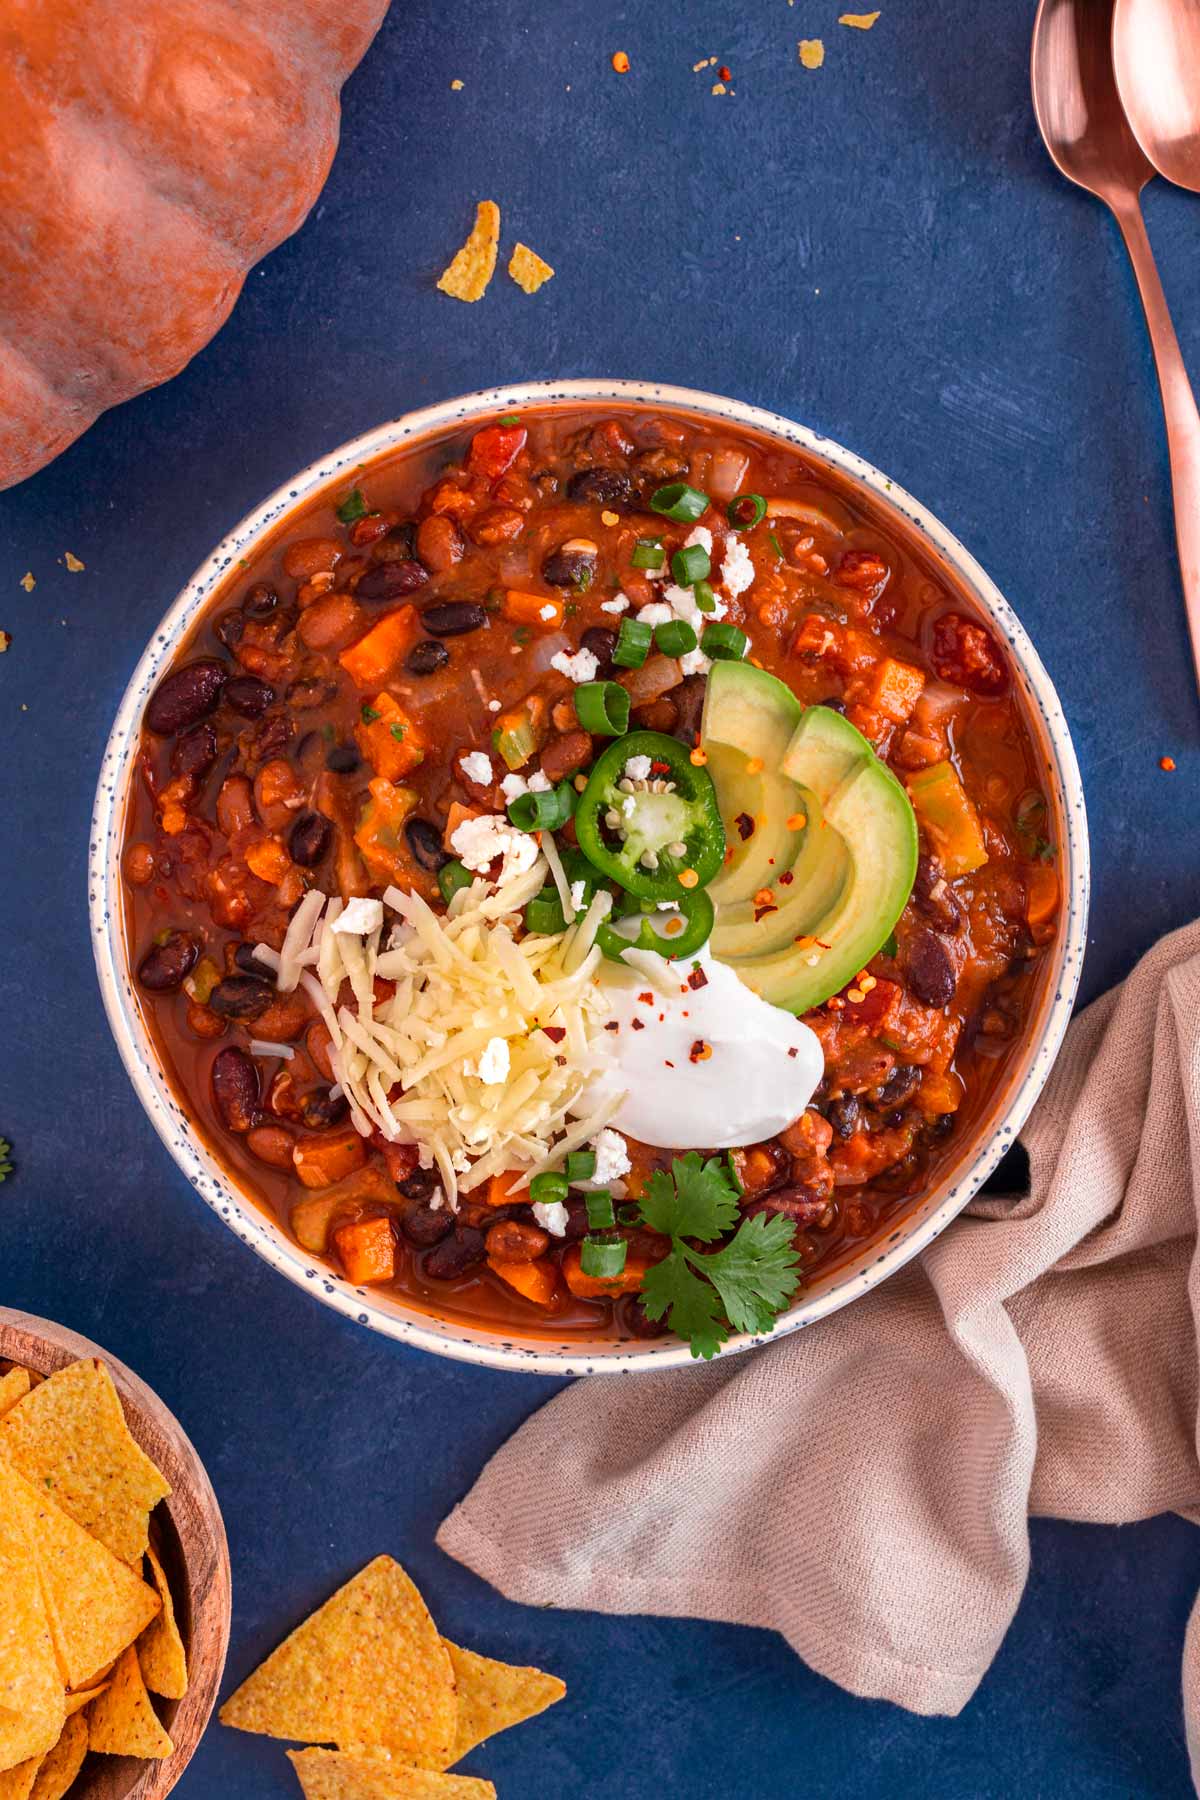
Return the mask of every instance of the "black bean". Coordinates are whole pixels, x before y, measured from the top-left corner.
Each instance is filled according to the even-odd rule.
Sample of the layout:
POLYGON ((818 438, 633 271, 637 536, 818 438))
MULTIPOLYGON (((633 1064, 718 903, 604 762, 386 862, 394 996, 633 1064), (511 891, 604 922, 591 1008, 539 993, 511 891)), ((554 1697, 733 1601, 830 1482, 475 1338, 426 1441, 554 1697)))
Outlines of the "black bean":
POLYGON ((438 1176, 434 1169, 417 1166, 409 1176, 397 1182, 398 1191, 406 1198, 416 1200, 428 1200, 438 1186, 438 1176))
POLYGON ((138 967, 138 979, 142 986, 150 992, 169 992, 177 990, 198 959, 199 949, 195 940, 182 930, 172 929, 164 937, 162 942, 153 944, 143 957, 138 967))
POLYGON ((326 755, 326 766, 329 771, 341 774, 352 774, 361 766, 361 758, 357 748, 351 743, 345 742, 331 746, 326 755))
POLYGON ((586 1203, 580 1200, 569 1199, 565 1202, 567 1213, 567 1218, 563 1241, 569 1243, 578 1241, 588 1234, 589 1224, 586 1203))
POLYGON ((146 708, 145 721, 149 729, 160 735, 175 735, 197 724, 214 710, 229 672, 226 664, 207 659, 191 663, 170 673, 158 684, 146 708))
POLYGON ((617 633, 609 629, 600 627, 590 627, 582 634, 581 647, 591 652, 597 658, 597 679, 609 679, 615 674, 613 654, 617 641, 617 633))
POLYGON ((198 780, 212 767, 217 755, 217 740, 215 731, 211 723, 205 722, 177 739, 172 749, 171 764, 174 773, 190 776, 198 780))
POLYGON ((601 468, 592 468, 575 473, 567 483, 567 495, 571 500, 586 501, 608 506, 628 505, 632 497, 633 485, 629 474, 621 470, 601 468))
POLYGON ((293 861, 305 868, 315 867, 322 859, 328 849, 332 833, 332 822, 322 814, 314 811, 306 811, 297 818, 289 833, 288 848, 293 861))
POLYGON ((229 1131, 241 1134, 248 1132, 259 1122, 261 1115, 258 1070, 253 1060, 242 1048, 228 1047, 218 1054, 212 1066, 211 1079, 214 1099, 223 1123, 229 1131))
POLYGON ((596 559, 593 553, 560 548, 545 559, 541 571, 542 577, 549 585, 567 588, 573 588, 589 581, 594 571, 596 559))
POLYGON ((645 1339, 656 1338, 665 1334, 669 1328, 665 1319, 652 1320, 648 1315, 641 1294, 622 1296, 616 1308, 617 1325, 620 1330, 632 1336, 645 1339))
POLYGON ((886 1082, 874 1091, 872 1098, 876 1105, 884 1107, 897 1107, 903 1105, 917 1089, 922 1075, 918 1066, 898 1064, 886 1082))
POLYGON ((847 1139, 853 1136, 859 1122, 860 1108, 858 1099, 851 1094, 830 1102, 826 1110, 826 1116, 829 1123, 840 1137, 847 1139))
POLYGON ((420 562, 410 559, 391 562, 378 562, 368 569, 354 590, 356 599, 372 602, 387 601, 414 592, 427 583, 428 573, 420 562))
POLYGON ((957 985, 957 974, 945 942, 933 932, 922 927, 907 936, 901 950, 901 962, 908 985, 919 1000, 932 1007, 943 1007, 953 1000, 957 985))
POLYGON ((460 601, 444 603, 426 608, 421 617, 422 628, 440 638, 462 635, 480 629, 488 624, 486 611, 481 605, 460 601))
POLYGON ((239 610, 233 610, 220 615, 215 622, 214 630, 221 643, 231 649, 239 643, 244 633, 245 625, 245 615, 239 610))
POLYGON ((400 1222, 401 1230, 406 1239, 417 1248, 428 1249, 438 1244, 449 1235, 453 1227, 453 1217, 447 1209, 435 1210, 427 1205, 417 1204, 404 1214, 400 1222))
POLYGON ((424 1273, 437 1281, 453 1279, 482 1263, 486 1255, 484 1232, 474 1227, 461 1225, 456 1228, 453 1236, 446 1237, 431 1250, 424 1260, 424 1273))
POLYGON ((275 699, 275 692, 267 683, 251 675, 235 676, 226 682, 222 697, 224 702, 240 715, 249 719, 256 719, 262 716, 275 699))
POLYGON ((244 942, 237 945, 233 952, 233 960, 236 968, 245 974, 253 976, 262 980, 273 981, 275 973, 255 956, 255 946, 248 942, 244 942))
POLYGON ((278 605, 279 597, 277 591, 267 582, 257 582, 250 587, 242 602, 242 609, 246 616, 252 619, 263 619, 270 615, 278 605))
POLYGON ((221 1017, 244 1021, 253 1020, 263 1013, 275 997, 275 989, 271 983, 251 975, 241 974, 223 978, 213 989, 208 1000, 209 1007, 221 1017))
POLYGON ((693 746, 699 742, 701 718, 705 701, 707 685, 707 675, 695 674, 685 678, 683 682, 671 692, 671 697, 677 708, 677 717, 673 735, 689 746, 693 746))
POLYGON ((967 917, 966 907, 947 880, 937 859, 929 855, 923 855, 919 858, 913 890, 913 902, 939 930, 956 935, 964 929, 967 917))
POLYGON ((285 700, 289 706, 298 711, 310 710, 334 698, 337 691, 336 684, 314 677, 303 677, 290 684, 285 693, 285 700))
POLYGON ((441 833, 428 821, 418 816, 406 820, 404 830, 409 849, 419 866, 432 872, 438 872, 450 858, 443 847, 441 833))
POLYGON ((380 563, 403 561, 415 561, 415 522, 407 521, 398 524, 372 546, 370 554, 373 562, 380 563))
POLYGON ((349 1109, 348 1102, 344 1094, 334 1095, 329 1087, 310 1090, 303 1095, 300 1102, 303 1123, 310 1130, 319 1131, 336 1125, 345 1117, 349 1109))
POLYGON ((405 668, 414 675, 428 675, 445 666, 449 661, 450 654, 445 645, 432 638, 418 640, 406 659, 405 668))
POLYGON ((949 1137, 953 1131, 956 1122, 954 1113, 947 1113, 938 1116, 931 1120, 926 1126, 923 1134, 927 1141, 937 1142, 942 1141, 949 1137))

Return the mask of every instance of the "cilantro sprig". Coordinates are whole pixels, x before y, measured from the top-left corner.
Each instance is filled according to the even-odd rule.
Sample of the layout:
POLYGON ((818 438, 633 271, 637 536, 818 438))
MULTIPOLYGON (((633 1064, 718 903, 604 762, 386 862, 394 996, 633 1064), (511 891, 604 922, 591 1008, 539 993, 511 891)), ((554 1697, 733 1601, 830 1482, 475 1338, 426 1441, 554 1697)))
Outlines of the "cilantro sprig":
POLYGON ((655 1171, 639 1203, 643 1223, 671 1240, 671 1253, 648 1270, 642 1282, 642 1303, 649 1319, 666 1319, 672 1330, 689 1341, 693 1357, 714 1358, 732 1331, 767 1332, 789 1301, 796 1286, 798 1258, 792 1243, 793 1227, 787 1216, 744 1216, 733 1238, 716 1252, 696 1247, 717 1242, 731 1230, 740 1216, 737 1193, 723 1158, 702 1159, 696 1151, 673 1160, 671 1172, 655 1171))

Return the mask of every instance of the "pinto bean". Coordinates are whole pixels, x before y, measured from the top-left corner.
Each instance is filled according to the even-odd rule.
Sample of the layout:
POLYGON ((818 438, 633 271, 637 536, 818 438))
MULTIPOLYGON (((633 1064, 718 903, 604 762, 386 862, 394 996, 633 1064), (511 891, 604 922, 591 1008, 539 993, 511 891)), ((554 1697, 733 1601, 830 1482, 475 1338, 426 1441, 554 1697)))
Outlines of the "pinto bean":
POLYGON ((907 936, 902 947, 902 965, 908 985, 917 998, 925 1004, 934 1007, 944 1007, 953 1000, 957 986, 957 973, 945 942, 932 931, 922 927, 907 936))
POLYGON ((484 1231, 471 1226, 459 1225, 452 1236, 447 1236, 430 1251, 424 1261, 424 1273, 434 1280, 451 1280, 463 1275, 483 1262, 486 1255, 484 1231))
POLYGON ((186 1019, 188 1027, 196 1036, 204 1040, 210 1040, 222 1036, 226 1029, 225 1020, 219 1017, 207 1006, 195 1001, 189 1001, 186 1008, 186 1019))
POLYGON ((174 736, 197 724, 214 710, 229 672, 226 664, 207 659, 190 663, 166 676, 157 686, 146 707, 145 722, 149 729, 159 735, 174 736))
POLYGON ((492 1225, 485 1235, 487 1255, 501 1260, 532 1261, 546 1252, 550 1243, 549 1234, 540 1227, 511 1217, 492 1225))
POLYGON ((218 826, 225 836, 231 838, 240 830, 246 829, 256 824, 251 784, 247 776, 243 774, 234 774, 226 777, 217 796, 216 813, 218 826))
POLYGON ((258 1125, 249 1131, 246 1138, 247 1147, 256 1158, 269 1166, 290 1171, 292 1167, 293 1138, 281 1125, 258 1125))
POLYGON ((321 1075, 329 1082, 334 1082, 335 1076, 329 1053, 330 1046, 332 1042, 331 1035, 324 1021, 318 1018, 308 1028, 305 1038, 305 1046, 310 1059, 321 1075))
POLYGON ((343 556, 343 547, 339 542, 330 538, 310 537, 293 541, 283 553, 282 564, 285 573, 294 580, 305 581, 318 573, 333 569, 343 556))
POLYGON ((497 505, 486 509, 471 520, 469 528, 471 537, 476 544, 488 546, 511 542, 520 536, 525 527, 525 517, 518 509, 497 505))
POLYGON ((160 993, 176 991, 198 960, 199 948, 194 938, 181 930, 171 929, 162 942, 153 944, 140 961, 137 972, 140 984, 149 992, 160 993))
POLYGON ((260 1039, 286 1043, 294 1041, 305 1028, 311 1016, 306 998, 303 994, 297 992, 281 994, 272 993, 269 1005, 255 1019, 255 1035, 260 1039))
POLYGON ((416 533, 416 547, 421 563, 433 574, 444 573, 461 561, 465 547, 463 535, 456 522, 446 515, 434 514, 421 521, 416 533))
POLYGON ((251 1057, 241 1048, 230 1046, 218 1053, 212 1065, 211 1080, 213 1095, 220 1117, 227 1130, 236 1134, 247 1134, 260 1120, 260 1100, 258 1071, 251 1057))
POLYGON ((590 761, 592 756, 592 742, 589 734, 581 730, 575 730, 550 740, 542 751, 541 762, 542 771, 552 783, 556 783, 590 761))
POLYGON ((317 600, 304 611, 296 627, 297 634, 306 647, 315 650, 327 650, 346 643, 363 624, 363 613, 353 597, 345 593, 330 593, 317 600))

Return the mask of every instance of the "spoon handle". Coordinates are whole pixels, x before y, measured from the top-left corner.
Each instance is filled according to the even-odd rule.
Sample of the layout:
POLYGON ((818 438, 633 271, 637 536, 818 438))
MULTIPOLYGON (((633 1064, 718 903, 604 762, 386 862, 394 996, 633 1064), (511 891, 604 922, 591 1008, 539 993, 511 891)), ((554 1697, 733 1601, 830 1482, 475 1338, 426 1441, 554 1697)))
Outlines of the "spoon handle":
POLYGON ((1174 496, 1176 535, 1186 612, 1198 685, 1200 681, 1200 418, 1151 247, 1137 196, 1112 207, 1130 255, 1145 311, 1162 396, 1174 496))

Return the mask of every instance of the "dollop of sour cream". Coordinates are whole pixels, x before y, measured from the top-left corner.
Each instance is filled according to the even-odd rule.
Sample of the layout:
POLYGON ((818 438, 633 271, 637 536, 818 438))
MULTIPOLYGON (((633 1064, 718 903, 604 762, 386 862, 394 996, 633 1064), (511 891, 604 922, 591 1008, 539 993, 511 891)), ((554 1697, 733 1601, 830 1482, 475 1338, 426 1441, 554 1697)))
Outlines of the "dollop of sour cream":
POLYGON ((744 985, 731 967, 713 959, 707 947, 674 963, 647 952, 640 968, 605 962, 600 979, 617 1029, 606 1032, 614 1067, 596 1079, 588 1099, 621 1091, 625 1095, 611 1124, 651 1147, 718 1149, 753 1144, 783 1129, 805 1110, 824 1074, 823 1051, 816 1033, 792 1015, 769 1004, 744 985))

